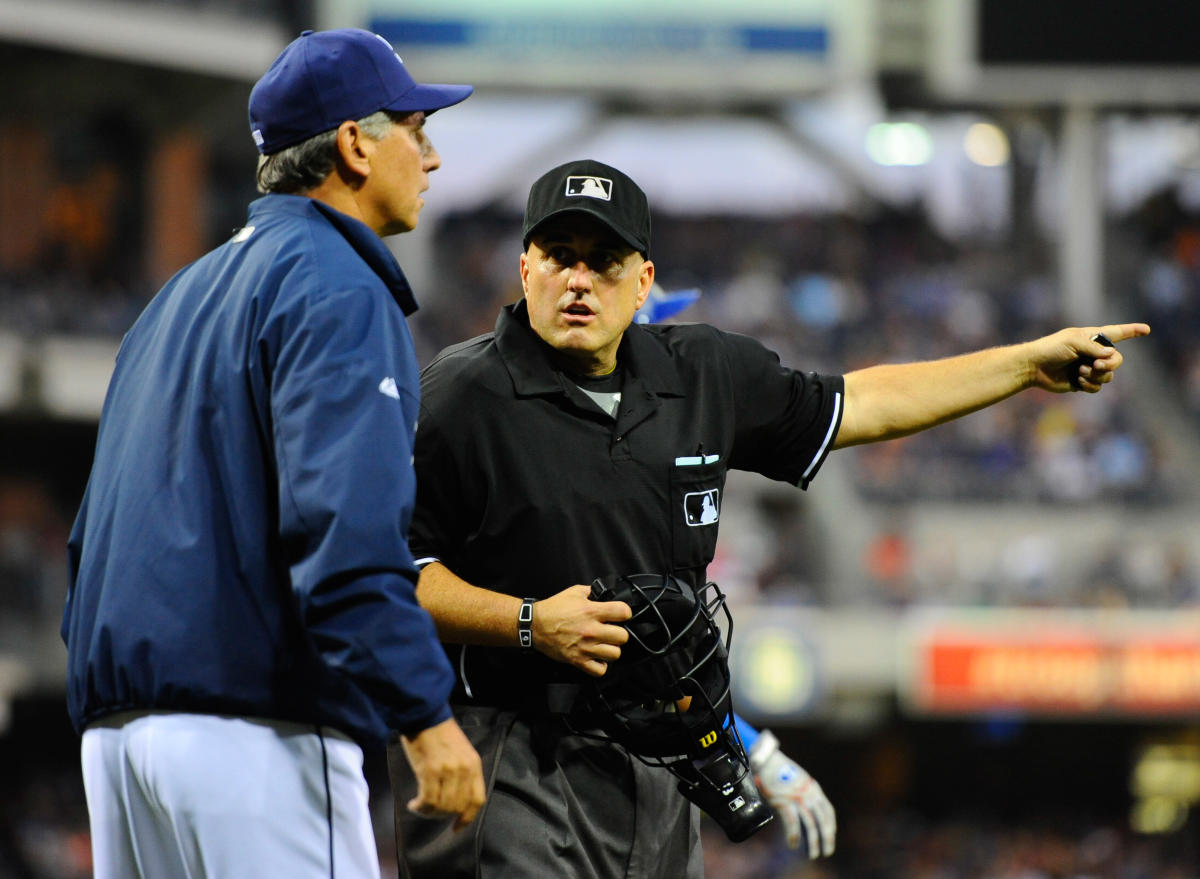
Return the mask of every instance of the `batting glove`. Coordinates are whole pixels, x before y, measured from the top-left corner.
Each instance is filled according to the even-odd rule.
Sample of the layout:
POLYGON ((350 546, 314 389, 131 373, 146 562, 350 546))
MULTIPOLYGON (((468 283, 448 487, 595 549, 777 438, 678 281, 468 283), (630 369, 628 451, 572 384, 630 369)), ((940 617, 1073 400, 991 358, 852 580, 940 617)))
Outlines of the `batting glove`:
POLYGON ((836 818, 834 809, 818 783, 803 769, 780 750, 778 740, 769 730, 762 730, 750 750, 749 757, 756 784, 783 823, 788 846, 794 850, 800 847, 802 833, 807 842, 808 854, 811 860, 834 853, 836 836, 836 818))

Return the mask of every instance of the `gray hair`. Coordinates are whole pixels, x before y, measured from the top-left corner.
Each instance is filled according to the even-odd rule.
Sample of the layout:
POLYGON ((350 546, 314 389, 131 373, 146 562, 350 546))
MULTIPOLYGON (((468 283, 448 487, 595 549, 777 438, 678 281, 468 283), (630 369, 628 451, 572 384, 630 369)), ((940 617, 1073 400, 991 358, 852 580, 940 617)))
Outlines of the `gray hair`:
MULTIPOLYGON (((259 156, 256 174, 257 190, 263 193, 302 194, 321 184, 334 169, 337 157, 336 138, 337 132, 335 128, 269 155, 259 156)), ((380 140, 389 133, 393 125, 407 119, 410 114, 381 110, 356 121, 359 127, 371 140, 380 140)))

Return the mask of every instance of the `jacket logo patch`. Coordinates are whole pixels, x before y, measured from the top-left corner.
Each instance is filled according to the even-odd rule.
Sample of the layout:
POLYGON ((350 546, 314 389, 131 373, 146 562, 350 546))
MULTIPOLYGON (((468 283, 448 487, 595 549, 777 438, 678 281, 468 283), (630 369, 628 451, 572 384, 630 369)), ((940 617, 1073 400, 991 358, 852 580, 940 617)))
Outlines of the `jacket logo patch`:
POLYGON ((684 497, 684 508, 685 520, 688 526, 695 527, 712 524, 716 524, 719 520, 719 489, 714 488, 704 491, 687 493, 684 497))
POLYGON ((583 175, 569 175, 566 180, 565 196, 589 197, 607 201, 611 200, 612 186, 612 181, 606 178, 583 175))
POLYGON ((378 388, 379 392, 394 399, 399 400, 400 395, 395 378, 390 376, 385 378, 379 383, 378 388))

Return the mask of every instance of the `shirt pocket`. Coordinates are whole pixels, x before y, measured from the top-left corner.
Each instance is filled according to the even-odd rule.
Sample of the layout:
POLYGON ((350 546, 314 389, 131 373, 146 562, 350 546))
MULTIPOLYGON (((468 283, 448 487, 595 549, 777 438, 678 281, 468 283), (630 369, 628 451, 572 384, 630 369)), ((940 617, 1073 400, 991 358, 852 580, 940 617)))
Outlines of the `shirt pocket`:
MULTIPOLYGON (((715 552, 726 471, 724 464, 717 455, 707 455, 700 459, 701 463, 676 463, 671 467, 670 486, 670 515, 672 526, 672 560, 675 569, 704 567, 713 560, 715 552)), ((691 462, 697 459, 679 459, 691 462)))

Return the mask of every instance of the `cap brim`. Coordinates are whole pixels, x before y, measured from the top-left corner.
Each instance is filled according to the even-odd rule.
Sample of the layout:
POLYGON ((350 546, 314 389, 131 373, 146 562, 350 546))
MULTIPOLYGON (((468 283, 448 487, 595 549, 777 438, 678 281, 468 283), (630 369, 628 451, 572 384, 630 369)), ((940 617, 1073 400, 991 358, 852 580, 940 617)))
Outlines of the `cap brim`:
POLYGON ((446 84, 416 84, 414 87, 384 108, 392 111, 411 112, 422 111, 429 113, 460 103, 473 93, 475 87, 468 85, 446 84))
POLYGON ((613 224, 610 218, 599 212, 583 205, 556 209, 542 217, 523 234, 523 244, 526 248, 530 240, 536 233, 550 221, 560 217, 572 214, 583 214, 594 218, 619 237, 623 241, 637 251, 644 254, 648 253, 648 244, 643 244, 638 242, 625 232, 613 224))

